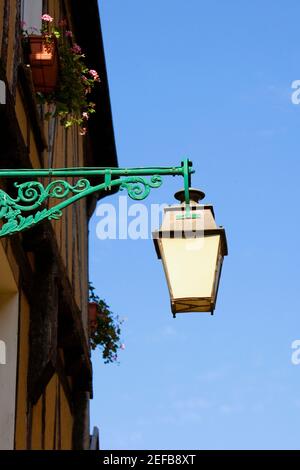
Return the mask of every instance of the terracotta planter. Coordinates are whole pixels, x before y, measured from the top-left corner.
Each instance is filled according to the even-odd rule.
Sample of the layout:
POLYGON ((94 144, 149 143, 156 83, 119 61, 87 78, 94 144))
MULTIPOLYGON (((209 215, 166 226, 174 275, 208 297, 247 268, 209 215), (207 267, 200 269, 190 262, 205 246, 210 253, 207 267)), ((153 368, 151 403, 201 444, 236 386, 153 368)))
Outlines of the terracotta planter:
POLYGON ((58 56, 56 42, 54 41, 48 44, 42 36, 32 35, 28 37, 30 50, 29 57, 30 66, 31 66, 33 81, 37 92, 48 93, 53 92, 57 86, 58 80, 58 56))
POLYGON ((90 302, 88 305, 88 312, 89 326, 90 334, 92 334, 96 331, 97 325, 97 319, 99 314, 98 309, 98 304, 95 302, 90 302))

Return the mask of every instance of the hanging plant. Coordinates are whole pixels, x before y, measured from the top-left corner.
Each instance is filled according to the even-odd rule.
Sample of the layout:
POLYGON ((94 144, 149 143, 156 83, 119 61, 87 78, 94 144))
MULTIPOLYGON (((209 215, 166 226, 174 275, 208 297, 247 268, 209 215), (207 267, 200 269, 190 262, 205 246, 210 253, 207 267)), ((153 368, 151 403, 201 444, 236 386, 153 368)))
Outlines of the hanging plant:
MULTIPOLYGON (((80 134, 84 136, 87 132, 87 122, 91 114, 95 113, 95 103, 89 100, 89 96, 96 83, 101 81, 97 71, 88 68, 84 62, 85 57, 80 46, 73 42, 73 32, 67 29, 67 24, 66 20, 61 20, 57 26, 53 26, 53 18, 47 14, 41 16, 42 23, 42 27, 40 31, 34 28, 25 29, 26 25, 22 23, 23 42, 27 57, 29 57, 29 63, 36 72, 37 62, 40 68, 47 63, 46 59, 43 65, 42 56, 50 55, 54 56, 57 50, 58 61, 57 62, 57 85, 48 88, 38 84, 36 87, 38 103, 47 105, 46 119, 53 117, 59 117, 61 124, 68 128, 74 125, 78 125, 80 129, 80 134), (38 37, 40 41, 39 54, 34 54, 32 50, 32 45, 38 37)), ((48 75, 45 69, 44 76, 44 80, 48 75)))
POLYGON ((105 301, 99 298, 99 296, 95 294, 95 289, 90 282, 89 287, 89 309, 88 307, 89 319, 90 343, 92 349, 94 350, 99 346, 102 352, 102 355, 105 363, 116 362, 118 361, 118 353, 119 349, 126 349, 120 339, 122 322, 119 317, 114 315, 105 301))

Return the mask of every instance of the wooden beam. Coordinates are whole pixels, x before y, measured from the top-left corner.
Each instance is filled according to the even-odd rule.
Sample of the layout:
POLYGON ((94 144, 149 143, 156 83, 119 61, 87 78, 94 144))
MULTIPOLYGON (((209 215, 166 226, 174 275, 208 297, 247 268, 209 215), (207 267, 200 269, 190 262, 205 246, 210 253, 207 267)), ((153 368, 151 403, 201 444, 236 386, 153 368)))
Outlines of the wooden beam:
POLYGON ((6 66, 8 54, 8 46, 9 30, 9 26, 10 6, 10 0, 4 0, 4 5, 3 26, 2 40, 1 51, 1 58, 4 64, 6 70, 6 66))
POLYGON ((54 372, 57 360, 57 339, 58 291, 56 281, 56 272, 55 263, 51 254, 46 252, 36 257, 36 270, 34 273, 33 290, 34 294, 31 300, 30 323, 30 347, 28 375, 28 394, 30 401, 35 403, 43 391, 54 372))

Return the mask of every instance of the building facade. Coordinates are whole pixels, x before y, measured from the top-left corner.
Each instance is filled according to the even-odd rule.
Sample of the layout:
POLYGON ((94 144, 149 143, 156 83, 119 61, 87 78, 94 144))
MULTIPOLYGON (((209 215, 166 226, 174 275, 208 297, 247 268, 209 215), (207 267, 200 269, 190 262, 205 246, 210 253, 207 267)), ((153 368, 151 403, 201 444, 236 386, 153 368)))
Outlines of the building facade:
MULTIPOLYGON (((63 217, 58 220, 45 221, 23 233, 0 239, 0 449, 46 449, 90 449, 89 412, 89 401, 92 396, 92 368, 90 358, 87 306, 88 302, 88 222, 97 201, 103 194, 83 199, 65 209, 63 217)), ((117 166, 117 160, 98 7, 97 0, 0 0, 0 168, 50 168, 92 166, 117 166), (37 104, 31 69, 25 61, 21 38, 21 22, 40 28, 40 16, 47 12, 57 22, 63 18, 73 32, 73 38, 82 48, 86 56, 87 66, 98 71, 102 82, 95 88, 93 99, 96 104, 96 112, 89 121, 87 136, 80 135, 76 126, 66 129, 56 117, 45 121, 42 106, 37 104)), ((14 190, 10 180, 0 181, 0 188, 8 192, 14 190)))

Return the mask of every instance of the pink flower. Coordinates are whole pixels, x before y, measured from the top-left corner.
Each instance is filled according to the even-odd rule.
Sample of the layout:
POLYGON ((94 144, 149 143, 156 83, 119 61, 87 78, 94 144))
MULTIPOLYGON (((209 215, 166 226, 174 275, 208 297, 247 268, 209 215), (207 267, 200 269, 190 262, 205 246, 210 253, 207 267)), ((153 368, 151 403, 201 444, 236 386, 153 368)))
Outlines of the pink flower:
POLYGON ((87 134, 87 128, 81 128, 80 133, 81 136, 83 136, 87 134))
POLYGON ((76 54, 81 54, 82 50, 80 46, 78 44, 74 44, 74 45, 71 49, 72 52, 76 54))
POLYGON ((88 120, 89 118, 89 114, 87 112, 83 112, 82 114, 82 118, 88 120))
POLYGON ((69 31, 69 30, 65 32, 65 36, 68 37, 72 37, 73 35, 72 31, 69 31))
POLYGON ((96 70, 91 69, 90 71, 89 69, 89 74, 92 76, 95 81, 100 81, 99 75, 98 74, 96 70))
POLYGON ((23 30, 26 26, 28 24, 24 21, 21 21, 21 27, 23 30))
POLYGON ((41 19, 46 22, 50 22, 50 24, 53 20, 53 19, 50 15, 46 14, 42 15, 41 19))

